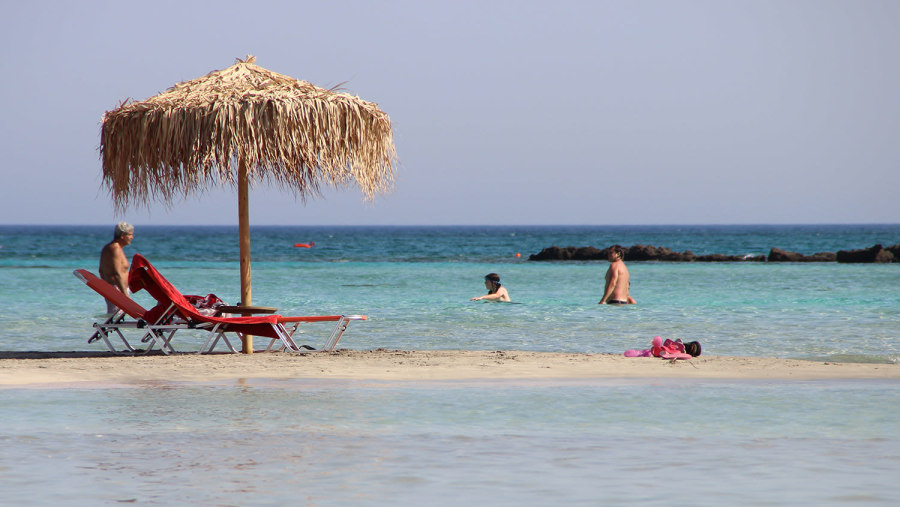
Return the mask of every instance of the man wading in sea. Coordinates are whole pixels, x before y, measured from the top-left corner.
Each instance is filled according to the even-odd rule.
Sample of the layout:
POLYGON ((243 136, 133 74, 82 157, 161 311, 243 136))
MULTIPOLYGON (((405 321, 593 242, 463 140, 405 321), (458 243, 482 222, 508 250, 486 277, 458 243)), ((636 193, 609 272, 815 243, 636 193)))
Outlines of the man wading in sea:
POLYGON ((624 248, 619 245, 612 245, 608 251, 608 260, 610 264, 606 274, 606 280, 604 294, 599 304, 633 304, 637 302, 629 296, 630 279, 630 275, 624 261, 624 248))

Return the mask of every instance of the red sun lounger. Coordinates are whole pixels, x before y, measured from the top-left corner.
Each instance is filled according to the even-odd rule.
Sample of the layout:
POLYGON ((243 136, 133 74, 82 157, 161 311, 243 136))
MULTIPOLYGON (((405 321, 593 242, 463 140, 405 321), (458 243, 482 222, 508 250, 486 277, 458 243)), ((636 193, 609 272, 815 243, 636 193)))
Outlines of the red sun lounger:
POLYGON ((98 340, 102 340, 110 351, 117 354, 133 354, 139 352, 125 339, 122 329, 142 329, 145 333, 141 341, 149 344, 145 353, 150 352, 156 344, 164 354, 169 354, 175 351, 170 342, 176 330, 190 327, 186 323, 178 324, 171 323, 173 312, 167 311, 161 312, 151 320, 147 316, 148 311, 139 304, 120 292, 117 288, 88 271, 83 269, 72 271, 75 276, 99 294, 117 306, 119 310, 111 314, 104 322, 96 322, 92 325, 97 331, 88 339, 88 343, 92 343, 98 340), (117 350, 110 340, 110 336, 114 331, 124 344, 124 350, 117 350))
POLYGON ((365 315, 347 315, 291 317, 272 315, 241 317, 208 316, 201 313, 164 277, 141 254, 134 254, 129 275, 129 287, 133 293, 145 289, 159 304, 146 313, 152 318, 172 307, 176 314, 195 326, 199 324, 211 326, 208 339, 199 352, 211 352, 219 340, 223 340, 232 352, 237 352, 227 340, 226 333, 234 333, 239 336, 248 335, 269 337, 272 341, 266 350, 270 350, 275 342, 280 342, 283 349, 294 352, 331 351, 337 344, 351 320, 367 320, 365 315), (300 347, 293 341, 293 335, 301 323, 321 322, 334 320, 336 324, 325 345, 321 348, 300 347))

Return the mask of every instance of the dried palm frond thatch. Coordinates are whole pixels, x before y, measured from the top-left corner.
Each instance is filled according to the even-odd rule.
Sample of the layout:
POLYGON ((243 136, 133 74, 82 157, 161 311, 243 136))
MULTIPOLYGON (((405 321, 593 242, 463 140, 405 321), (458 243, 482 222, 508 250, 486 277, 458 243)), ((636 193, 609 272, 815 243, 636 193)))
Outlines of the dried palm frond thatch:
POLYGON ((339 186, 355 182, 368 200, 392 186, 395 155, 390 118, 374 104, 334 89, 329 90, 256 66, 254 57, 250 56, 225 69, 212 72, 203 77, 177 84, 165 92, 140 102, 127 101, 103 116, 100 148, 104 183, 109 189, 117 209, 121 211, 130 205, 148 206, 152 199, 171 205, 173 200, 212 185, 235 184, 244 170, 249 181, 273 184, 294 192, 302 199, 319 193, 321 184, 339 186))

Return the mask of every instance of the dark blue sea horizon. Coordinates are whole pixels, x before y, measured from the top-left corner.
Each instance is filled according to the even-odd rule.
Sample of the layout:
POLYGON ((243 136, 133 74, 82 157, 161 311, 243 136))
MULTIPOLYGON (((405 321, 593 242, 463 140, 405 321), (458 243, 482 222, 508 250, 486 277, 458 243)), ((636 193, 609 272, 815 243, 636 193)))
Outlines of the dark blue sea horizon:
MULTIPOLYGON (((332 260, 426 262, 431 261, 520 262, 548 247, 589 246, 603 248, 613 244, 666 247, 679 252, 689 250, 696 254, 767 255, 773 247, 805 254, 867 248, 877 244, 888 246, 900 243, 900 224, 837 224, 761 225, 447 225, 432 226, 410 225, 389 226, 375 225, 251 225, 251 250, 254 261, 280 261, 300 259, 307 261, 332 260), (301 252, 293 244, 315 242, 317 247, 301 252)), ((0 225, 0 265, 19 264, 16 261, 93 259, 101 247, 112 238, 113 224, 101 225, 0 225)), ((237 225, 138 225, 131 251, 141 252, 149 258, 172 260, 234 261, 238 256, 237 225)))

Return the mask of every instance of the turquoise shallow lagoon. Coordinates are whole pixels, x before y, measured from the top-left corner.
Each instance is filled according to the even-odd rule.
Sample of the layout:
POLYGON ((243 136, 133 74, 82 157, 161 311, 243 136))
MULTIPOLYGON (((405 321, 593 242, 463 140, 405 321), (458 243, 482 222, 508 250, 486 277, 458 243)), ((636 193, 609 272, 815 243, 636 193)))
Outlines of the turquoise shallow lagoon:
POLYGON ((253 380, 204 384, 157 384, 115 388, 1 390, 3 501, 10 505, 95 505, 127 502, 145 505, 460 505, 597 505, 614 504, 667 505, 895 505, 900 499, 900 438, 898 434, 900 383, 880 381, 811 382, 634 380, 566 381, 353 382, 304 380, 253 380))
MULTIPOLYGON (((632 293, 640 304, 622 308, 598 306, 607 262, 532 262, 526 256, 552 245, 650 244, 703 254, 761 255, 776 247, 807 254, 900 243, 900 225, 846 226, 570 227, 263 227, 252 229, 254 303, 278 307, 280 313, 294 315, 367 313, 371 321, 352 326, 340 345, 351 348, 523 350, 614 353, 646 346, 655 335, 701 341, 710 354, 890 362, 900 361, 900 263, 873 265, 825 263, 631 263, 632 293), (497 271, 517 305, 468 301, 483 292, 482 276, 497 271), (316 241, 313 249, 293 248, 293 243, 316 241)), ((4 227, 0 227, 0 298, 6 310, 0 314, 0 350, 85 350, 93 315, 103 310, 102 301, 71 274, 75 268, 96 269, 99 248, 112 237, 111 227, 4 227)), ((134 244, 126 248, 128 255, 140 251, 185 294, 215 293, 229 302, 237 302, 240 294, 236 227, 142 227, 138 224, 134 244)), ((197 350, 201 342, 180 334, 175 346, 184 351, 197 350)), ((155 303, 144 292, 134 297, 148 307, 155 303)))
MULTIPOLYGON (((667 380, 399 382, 345 382, 296 379, 41 388, 0 389, 0 503, 12 505, 185 504, 220 505, 556 505, 640 504, 645 505, 896 505, 900 500, 900 384, 894 381, 746 382, 667 380)), ((339 346, 346 348, 519 350, 616 353, 647 346, 654 335, 702 341, 705 354, 894 363, 900 360, 900 265, 712 263, 629 263, 637 306, 598 306, 606 262, 528 262, 527 256, 549 246, 658 245, 697 253, 766 254, 771 247, 811 253, 900 243, 899 225, 843 226, 585 227, 262 227, 252 229, 254 303, 279 307, 281 314, 365 313, 371 320, 352 324, 339 346), (497 271, 518 305, 468 301, 483 291, 482 276, 497 271), (295 249, 293 243, 315 241, 313 249, 295 249)), ((77 268, 96 269, 98 250, 111 236, 111 227, 1 227, 0 235, 0 351, 105 350, 85 342, 102 301, 70 273, 77 268)), ((141 252, 185 293, 214 293, 231 302, 239 295, 236 228, 224 227, 136 227, 136 239, 126 253, 141 252)), ((204 336, 185 333, 174 342, 179 351, 196 351, 204 336)), ((135 299, 151 307, 145 293, 135 299)))

